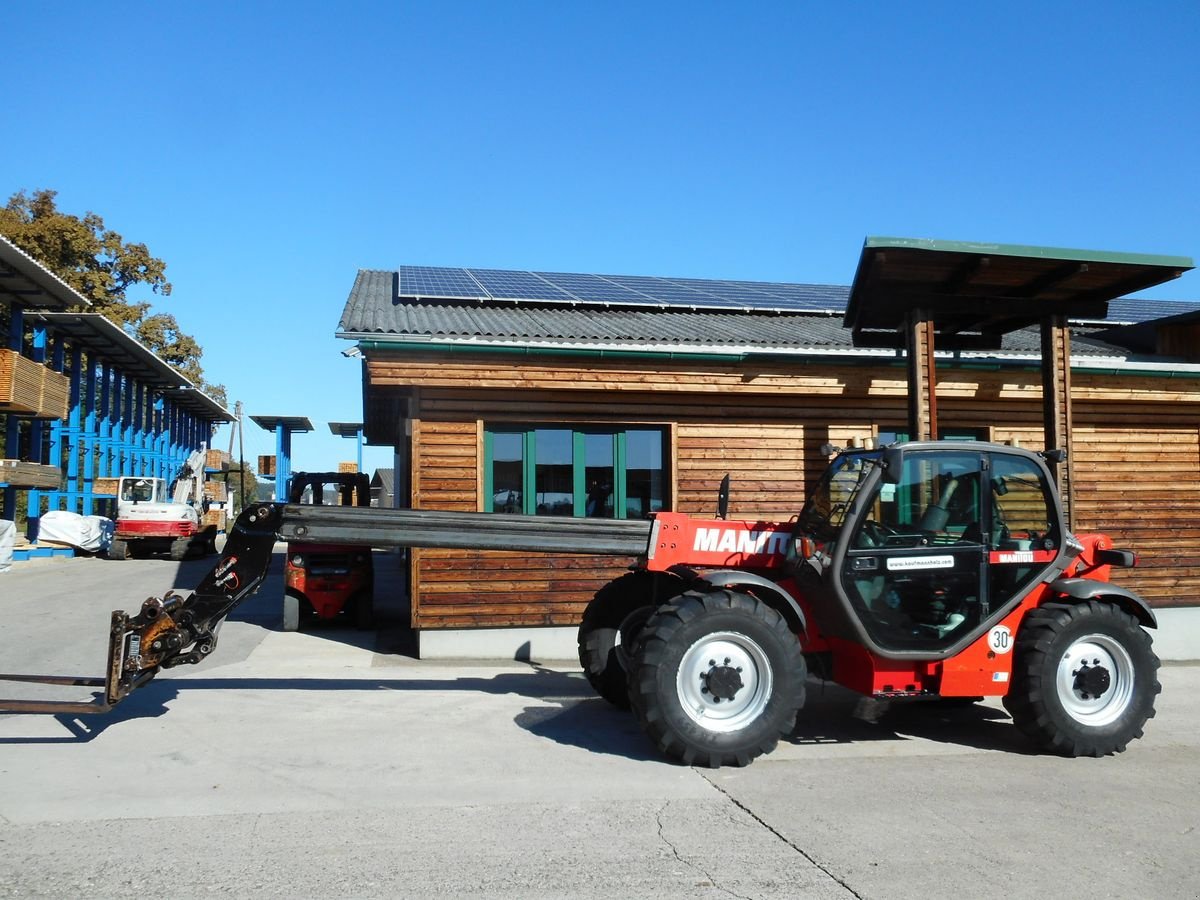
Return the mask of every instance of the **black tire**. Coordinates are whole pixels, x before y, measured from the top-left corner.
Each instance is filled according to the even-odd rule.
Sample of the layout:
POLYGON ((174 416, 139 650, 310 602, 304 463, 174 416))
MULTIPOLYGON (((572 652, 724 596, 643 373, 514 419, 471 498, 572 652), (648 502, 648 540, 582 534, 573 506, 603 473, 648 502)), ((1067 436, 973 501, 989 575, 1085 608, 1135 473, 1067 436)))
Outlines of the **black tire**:
POLYGON ((169 558, 173 561, 184 561, 192 551, 191 538, 178 538, 171 541, 168 552, 169 558))
POLYGON ((601 697, 621 709, 630 707, 627 669, 642 628, 654 611, 653 575, 643 572, 631 572, 620 576, 602 587, 588 604, 578 630, 578 648, 580 664, 589 682, 601 697))
POLYGON ((687 765, 701 765, 714 768, 724 765, 744 766, 758 756, 774 749, 780 737, 792 731, 798 712, 804 703, 807 672, 798 639, 780 614, 755 597, 726 590, 709 593, 688 592, 659 607, 644 628, 629 683, 631 703, 645 732, 664 754, 687 765))
POLYGON ((1087 756, 1096 757, 1124 751, 1129 742, 1142 736, 1145 722, 1154 716, 1155 696, 1162 690, 1156 676, 1160 663, 1152 648, 1151 639, 1134 617, 1113 604, 1092 600, 1085 603, 1051 603, 1030 612, 1023 621, 1014 646, 1013 684, 1003 701, 1016 726, 1043 750, 1069 757, 1087 756))
POLYGON ((126 540, 113 538, 106 553, 107 558, 113 560, 127 560, 129 557, 129 546, 126 540))

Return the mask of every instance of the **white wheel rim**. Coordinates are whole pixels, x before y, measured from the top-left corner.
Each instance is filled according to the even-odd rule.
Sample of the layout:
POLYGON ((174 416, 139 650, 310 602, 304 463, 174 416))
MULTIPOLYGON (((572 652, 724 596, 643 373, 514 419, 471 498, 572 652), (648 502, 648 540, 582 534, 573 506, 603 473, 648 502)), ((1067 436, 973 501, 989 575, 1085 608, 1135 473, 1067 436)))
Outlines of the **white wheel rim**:
POLYGON ((1066 712, 1076 721, 1090 727, 1103 727, 1117 720, 1131 704, 1134 688, 1134 667, 1130 655, 1119 641, 1107 635, 1093 634, 1076 640, 1066 651, 1059 662, 1056 679, 1058 695, 1066 712), (1109 680, 1106 690, 1096 693, 1088 692, 1081 683, 1089 670, 1101 668, 1108 672, 1109 680))
POLYGON ((679 700, 684 711, 691 719, 709 731, 727 733, 744 728, 760 716, 768 704, 772 693, 773 675, 766 653, 758 643, 743 634, 732 632, 717 632, 706 636, 691 646, 683 656, 677 674, 677 688, 679 700), (730 687, 730 678, 741 684, 735 688, 730 687), (716 684, 723 685, 718 689, 724 696, 713 692, 716 684))

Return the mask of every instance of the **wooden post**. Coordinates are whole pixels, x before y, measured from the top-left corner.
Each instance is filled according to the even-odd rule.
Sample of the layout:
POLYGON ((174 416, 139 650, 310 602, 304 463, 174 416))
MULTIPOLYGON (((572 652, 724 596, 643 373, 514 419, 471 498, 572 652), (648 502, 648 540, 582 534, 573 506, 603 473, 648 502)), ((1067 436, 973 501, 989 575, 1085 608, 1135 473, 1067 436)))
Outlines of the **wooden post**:
POLYGON ((936 440, 938 432, 937 419, 934 326, 933 318, 928 310, 917 309, 910 312, 906 322, 906 342, 908 373, 908 424, 910 440, 936 440))
POLYGON ((1041 324, 1041 344, 1045 449, 1064 449, 1067 453, 1067 460, 1061 464, 1049 464, 1056 478, 1064 510, 1065 521, 1069 530, 1074 528, 1074 508, 1071 469, 1073 454, 1070 372, 1070 335, 1065 316, 1054 316, 1043 320, 1041 324))

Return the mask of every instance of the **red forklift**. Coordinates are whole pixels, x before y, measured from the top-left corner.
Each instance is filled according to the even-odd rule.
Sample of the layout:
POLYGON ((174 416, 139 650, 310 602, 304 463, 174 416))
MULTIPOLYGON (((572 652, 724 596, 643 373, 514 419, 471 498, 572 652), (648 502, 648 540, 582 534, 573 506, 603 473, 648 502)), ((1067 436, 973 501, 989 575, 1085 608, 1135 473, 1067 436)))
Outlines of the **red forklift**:
MULTIPOLYGON (((373 627, 374 570, 370 547, 332 543, 295 540, 288 543, 284 567, 283 630, 294 631, 313 621, 329 622, 349 617, 357 628, 366 629, 373 627)), ((289 485, 288 503, 315 506, 370 507, 370 482, 367 475, 360 473, 326 472, 309 473, 301 472, 293 475, 289 485)))

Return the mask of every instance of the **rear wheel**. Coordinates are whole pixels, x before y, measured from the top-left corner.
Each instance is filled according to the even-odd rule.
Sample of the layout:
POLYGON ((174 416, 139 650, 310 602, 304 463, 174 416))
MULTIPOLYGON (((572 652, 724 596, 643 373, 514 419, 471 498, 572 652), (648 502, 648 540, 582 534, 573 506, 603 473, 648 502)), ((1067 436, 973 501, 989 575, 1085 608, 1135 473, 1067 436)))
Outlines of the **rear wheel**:
POLYGON ((1162 690, 1156 676, 1160 663, 1152 648, 1150 638, 1134 617, 1112 604, 1094 600, 1077 604, 1050 604, 1030 612, 1021 627, 1014 649, 1013 684, 1003 703, 1019 729, 1044 750, 1066 756, 1101 756, 1124 751, 1129 742, 1142 736, 1145 722, 1154 715, 1154 698, 1162 690))
POLYGON ((630 572, 611 581, 597 592, 585 610, 578 632, 578 647, 580 663, 589 682, 599 695, 619 708, 629 709, 628 675, 633 649, 644 625, 654 611, 654 577, 642 572, 630 572))
POLYGON ((307 601, 291 592, 284 594, 282 613, 282 630, 287 631, 298 631, 307 613, 307 601))
POLYGON ((129 558, 129 546, 126 540, 113 538, 107 551, 107 558, 114 560, 125 560, 129 558))
POLYGON ((730 591, 688 592, 659 607, 644 628, 630 675, 629 695, 642 727, 664 754, 688 765, 743 765, 774 748, 780 737, 790 732, 805 698, 806 666, 796 637, 780 614, 755 597, 730 591))

